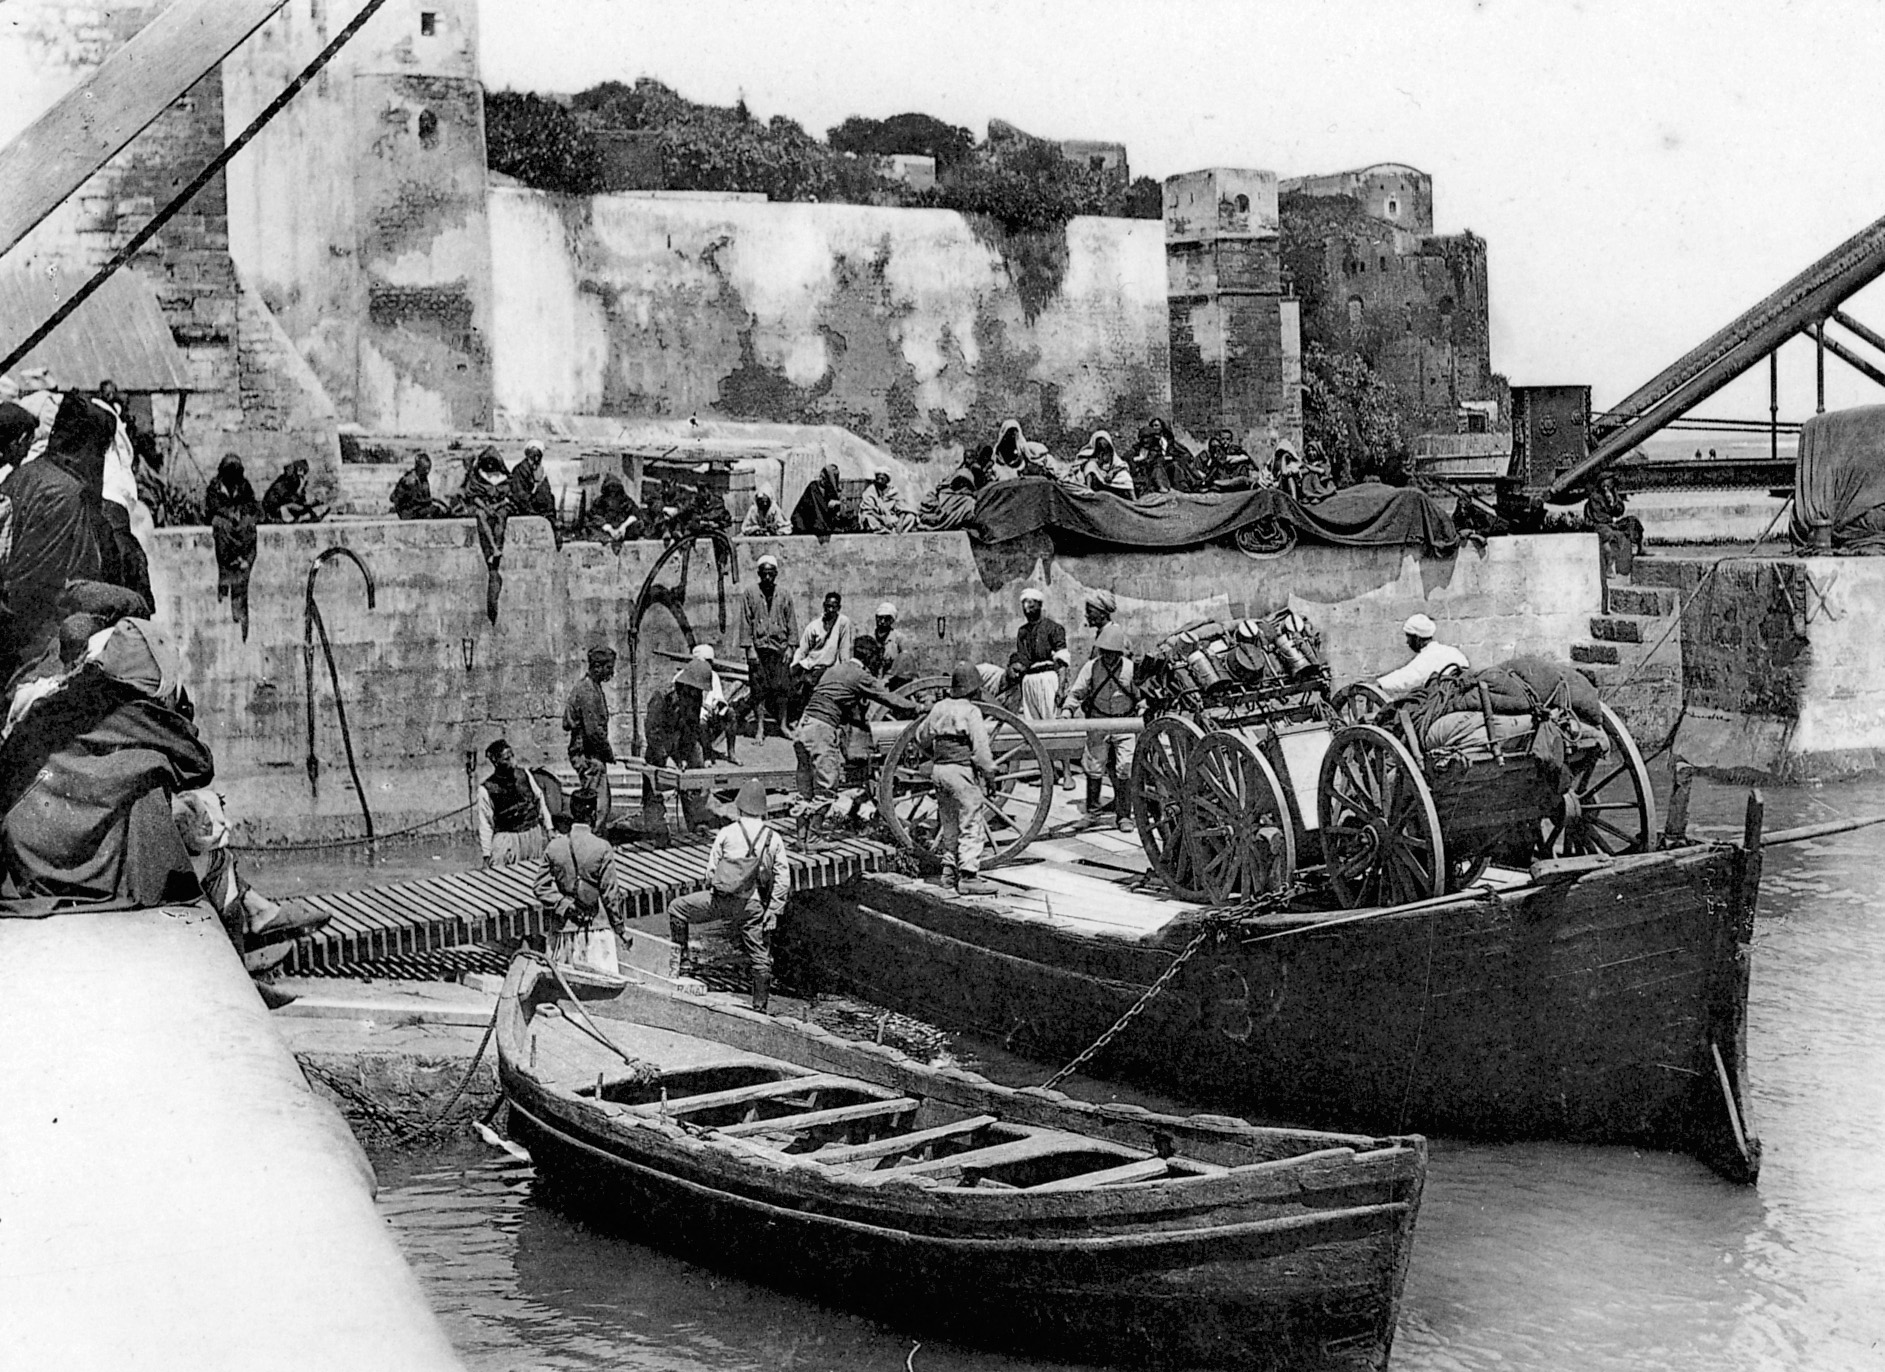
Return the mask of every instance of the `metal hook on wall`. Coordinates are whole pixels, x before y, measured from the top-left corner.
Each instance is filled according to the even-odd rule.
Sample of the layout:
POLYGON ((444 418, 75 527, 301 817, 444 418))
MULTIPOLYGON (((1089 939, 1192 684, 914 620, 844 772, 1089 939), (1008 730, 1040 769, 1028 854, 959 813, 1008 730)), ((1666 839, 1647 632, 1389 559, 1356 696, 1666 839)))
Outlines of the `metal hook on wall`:
POLYGON ((367 795, 358 771, 338 671, 315 593, 318 576, 324 565, 339 557, 352 562, 360 571, 365 583, 368 610, 376 607, 376 586, 373 574, 361 558, 351 550, 335 545, 314 556, 305 583, 303 644, 307 737, 306 769, 312 794, 318 799, 319 760, 316 751, 316 731, 313 642, 317 632, 327 667, 349 772, 360 801, 368 841, 374 839, 374 826, 367 795))

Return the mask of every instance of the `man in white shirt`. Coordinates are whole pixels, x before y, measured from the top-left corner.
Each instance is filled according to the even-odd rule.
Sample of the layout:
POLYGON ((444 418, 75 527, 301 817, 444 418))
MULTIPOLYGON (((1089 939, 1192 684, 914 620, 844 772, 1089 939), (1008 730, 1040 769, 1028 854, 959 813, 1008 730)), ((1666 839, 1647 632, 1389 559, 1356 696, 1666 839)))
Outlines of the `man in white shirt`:
POLYGON ((1471 668, 1466 655, 1457 648, 1436 642, 1436 624, 1426 614, 1414 614, 1403 624, 1407 645, 1413 656, 1405 665, 1380 677, 1375 684, 1389 700, 1404 698, 1424 687, 1430 679, 1449 667, 1471 668))

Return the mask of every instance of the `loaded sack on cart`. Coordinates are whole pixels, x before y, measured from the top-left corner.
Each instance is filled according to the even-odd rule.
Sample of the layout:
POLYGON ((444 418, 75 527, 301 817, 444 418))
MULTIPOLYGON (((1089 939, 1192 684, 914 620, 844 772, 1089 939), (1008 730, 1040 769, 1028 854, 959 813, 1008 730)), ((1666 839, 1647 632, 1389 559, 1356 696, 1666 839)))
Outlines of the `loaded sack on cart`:
POLYGON ((1477 672, 1448 671, 1413 696, 1383 708, 1372 722, 1340 730, 1324 765, 1322 804, 1330 883, 1345 905, 1392 904, 1460 889, 1493 862, 1521 867, 1542 856, 1644 851, 1654 836, 1653 800, 1645 766, 1625 725, 1600 699, 1589 679, 1563 663, 1522 656, 1477 672))

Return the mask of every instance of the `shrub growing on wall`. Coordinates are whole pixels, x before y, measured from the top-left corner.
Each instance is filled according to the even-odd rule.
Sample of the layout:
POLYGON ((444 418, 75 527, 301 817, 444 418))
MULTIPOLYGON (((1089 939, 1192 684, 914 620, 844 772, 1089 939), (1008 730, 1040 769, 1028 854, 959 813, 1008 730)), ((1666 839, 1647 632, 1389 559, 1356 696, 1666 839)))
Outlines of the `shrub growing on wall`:
POLYGON ((490 170, 514 177, 532 188, 577 195, 595 194, 601 187, 600 163, 593 139, 570 109, 534 94, 504 91, 485 93, 486 157, 490 170))
POLYGON ((1409 453, 1395 392, 1388 382, 1357 353, 1331 350, 1319 342, 1306 342, 1302 354, 1304 438, 1308 456, 1325 458, 1336 483, 1343 486, 1370 479, 1403 485, 1409 472, 1409 453))

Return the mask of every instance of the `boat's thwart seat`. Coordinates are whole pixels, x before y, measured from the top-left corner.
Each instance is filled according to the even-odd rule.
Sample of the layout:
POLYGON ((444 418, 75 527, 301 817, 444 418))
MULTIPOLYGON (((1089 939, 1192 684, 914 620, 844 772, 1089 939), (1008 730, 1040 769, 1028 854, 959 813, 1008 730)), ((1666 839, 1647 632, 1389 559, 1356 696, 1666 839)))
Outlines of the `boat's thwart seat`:
POLYGON ((628 1114, 669 1119, 708 1133, 840 1170, 906 1178, 925 1184, 1060 1192, 1223 1173, 1224 1168, 1188 1159, 1165 1157, 1060 1130, 1004 1122, 994 1115, 978 1114, 916 1127, 925 1102, 858 1079, 778 1064, 779 1077, 725 1089, 700 1091, 696 1086, 721 1074, 752 1067, 747 1063, 700 1067, 640 1090, 660 1097, 628 1106, 628 1114))

